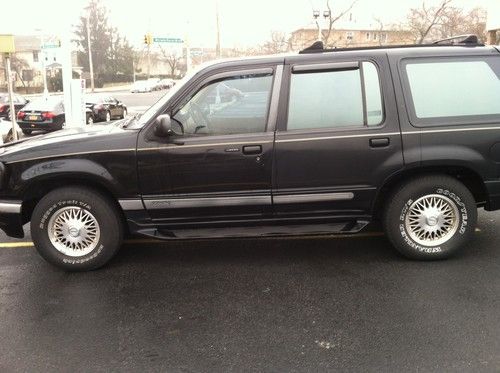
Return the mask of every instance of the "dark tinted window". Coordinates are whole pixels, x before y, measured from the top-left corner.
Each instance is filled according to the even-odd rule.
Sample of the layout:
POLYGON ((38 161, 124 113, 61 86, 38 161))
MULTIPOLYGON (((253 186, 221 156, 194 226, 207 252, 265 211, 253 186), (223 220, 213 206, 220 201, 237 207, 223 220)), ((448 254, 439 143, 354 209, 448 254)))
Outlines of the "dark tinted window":
POLYGON ((481 122, 500 119, 500 57, 493 57, 489 58, 464 58, 460 59, 452 58, 408 60, 404 64, 410 96, 410 112, 413 117, 413 121, 418 124, 467 123, 481 122))
POLYGON ((343 71, 339 70, 292 74, 291 81, 287 130, 299 129, 330 128, 352 126, 356 127, 366 125, 371 126, 381 124, 383 117, 382 101, 378 71, 374 64, 369 62, 362 62, 360 69, 343 71))

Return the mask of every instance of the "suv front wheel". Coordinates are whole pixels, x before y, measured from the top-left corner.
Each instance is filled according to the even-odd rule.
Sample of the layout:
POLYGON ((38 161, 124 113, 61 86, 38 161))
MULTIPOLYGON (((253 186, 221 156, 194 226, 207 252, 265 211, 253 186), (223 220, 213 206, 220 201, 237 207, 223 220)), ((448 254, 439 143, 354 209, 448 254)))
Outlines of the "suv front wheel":
POLYGON ((123 234, 122 222, 116 208, 109 199, 97 192, 86 188, 68 187, 52 191, 42 198, 33 211, 31 222, 31 233, 36 248, 43 258, 49 262, 63 269, 73 271, 82 271, 96 269, 107 263, 115 254, 121 245, 123 234))
POLYGON ((443 175, 429 175, 416 178, 405 184, 391 197, 383 219, 385 231, 389 239, 396 249, 408 258, 422 260, 431 260, 447 258, 457 253, 471 238, 474 233, 477 220, 477 208, 474 198, 469 190, 459 181, 451 177, 443 175))

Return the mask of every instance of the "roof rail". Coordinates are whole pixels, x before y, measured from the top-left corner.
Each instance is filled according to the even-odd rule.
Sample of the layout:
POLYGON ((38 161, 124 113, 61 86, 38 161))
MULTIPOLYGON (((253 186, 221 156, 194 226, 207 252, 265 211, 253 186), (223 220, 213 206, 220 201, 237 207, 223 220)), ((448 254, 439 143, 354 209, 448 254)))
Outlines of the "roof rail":
POLYGON ((445 45, 480 45, 477 35, 473 34, 464 34, 466 35, 461 35, 455 36, 448 38, 439 40, 432 43, 432 44, 445 45))
POLYGON ((402 48, 436 47, 441 46, 468 46, 472 47, 477 46, 484 46, 484 44, 480 43, 477 36, 472 34, 465 35, 462 35, 436 41, 429 44, 406 44, 394 45, 372 46, 355 47, 329 48, 325 49, 322 41, 316 41, 310 46, 300 51, 299 54, 308 54, 314 53, 335 52, 347 51, 366 50, 391 49, 402 48))

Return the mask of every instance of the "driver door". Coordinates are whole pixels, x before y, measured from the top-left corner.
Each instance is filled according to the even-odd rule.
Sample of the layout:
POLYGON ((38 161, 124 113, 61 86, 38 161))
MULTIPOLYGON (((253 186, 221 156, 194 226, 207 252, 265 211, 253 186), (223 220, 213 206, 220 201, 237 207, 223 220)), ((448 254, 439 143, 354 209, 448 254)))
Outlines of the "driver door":
POLYGON ((144 148, 139 153, 139 165, 140 183, 145 206, 153 220, 163 225, 199 222, 210 223, 259 219, 271 212, 271 188, 272 160, 276 111, 269 108, 277 106, 282 66, 273 66, 260 69, 219 73, 203 80, 180 100, 176 106, 167 109, 174 123, 183 128, 184 134, 162 138, 144 139, 144 148), (280 72, 278 80, 275 75, 277 68, 280 72))

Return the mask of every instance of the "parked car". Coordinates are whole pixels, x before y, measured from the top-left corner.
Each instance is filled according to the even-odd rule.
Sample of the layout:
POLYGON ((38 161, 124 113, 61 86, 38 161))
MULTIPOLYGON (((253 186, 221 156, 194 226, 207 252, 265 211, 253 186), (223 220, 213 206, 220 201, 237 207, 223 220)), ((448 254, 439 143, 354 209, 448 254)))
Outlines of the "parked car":
POLYGON ((87 123, 92 124, 95 122, 105 121, 108 122, 114 119, 124 119, 127 115, 127 109, 125 105, 120 101, 113 97, 106 95, 96 94, 91 95, 87 95, 85 98, 86 104, 87 109, 90 111, 90 115, 87 116, 87 123))
POLYGON ((141 93, 154 91, 153 90, 151 83, 149 81, 141 80, 140 81, 136 81, 132 86, 130 92, 133 93, 141 93))
POLYGON ((65 121, 63 98, 62 96, 50 96, 46 98, 39 98, 34 100, 29 103, 21 110, 17 113, 17 122, 23 133, 27 135, 34 131, 42 130, 48 132, 62 129, 64 125, 65 121))
MULTIPOLYGON (((10 113, 10 106, 9 95, 6 93, 0 93, 0 118, 6 119, 10 121, 11 118, 10 113)), ((25 106, 29 101, 23 97, 17 94, 13 94, 14 103, 14 107, 17 116, 17 112, 25 106)))
MULTIPOLYGON (((3 120, 4 119, 0 118, 0 143, 4 144, 7 143, 14 141, 13 133, 12 128, 12 122, 3 120)), ((21 138, 22 133, 19 127, 20 126, 16 126, 17 130, 18 138, 21 138)))
POLYGON ((162 79, 159 83, 161 89, 169 89, 173 87, 174 85, 174 81, 171 79, 162 79))
POLYGON ((159 78, 151 78, 146 81, 150 84, 151 88, 153 91, 160 90, 162 89, 161 84, 161 82, 159 78))
POLYGON ((490 211, 500 209, 500 47, 480 45, 472 36, 447 45, 425 45, 325 50, 318 44, 300 54, 214 62, 186 77, 140 117, 132 117, 114 126, 66 130, 0 148, 0 227, 11 237, 23 237, 23 224, 31 221, 31 235, 38 252, 51 263, 67 270, 90 270, 102 266, 116 254, 125 231, 161 239, 319 234, 352 234, 361 231, 372 221, 380 221, 391 243, 407 258, 429 260, 448 258, 467 246, 475 231, 478 206, 490 211))

